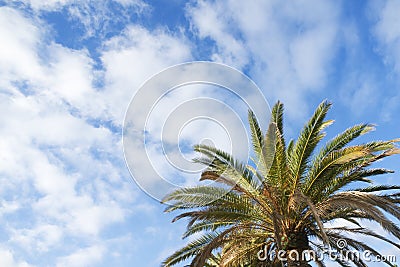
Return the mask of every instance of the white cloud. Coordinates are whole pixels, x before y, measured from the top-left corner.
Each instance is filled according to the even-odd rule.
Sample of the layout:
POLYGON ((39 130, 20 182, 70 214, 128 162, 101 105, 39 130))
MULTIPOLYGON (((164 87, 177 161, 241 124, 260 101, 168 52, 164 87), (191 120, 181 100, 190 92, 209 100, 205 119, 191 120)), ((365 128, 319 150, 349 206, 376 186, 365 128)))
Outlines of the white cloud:
POLYGON ((326 70, 325 65, 332 56, 330 49, 332 48, 336 29, 335 30, 335 25, 328 25, 324 26, 319 26, 312 29, 294 39, 290 47, 290 55, 291 53, 293 67, 297 77, 300 86, 305 88, 320 89, 325 83, 326 77, 326 70))
POLYGON ((188 15, 192 22, 194 29, 199 31, 201 37, 209 37, 216 42, 221 61, 242 68, 251 62, 249 66, 249 72, 266 94, 273 99, 269 100, 281 99, 286 105, 288 115, 292 118, 304 117, 307 111, 306 94, 322 89, 327 83, 330 65, 338 45, 336 41, 339 27, 339 7, 335 2, 327 1, 296 1, 289 4, 279 1, 255 1, 251 2, 223 1, 216 3, 211 3, 200 0, 188 9, 188 15))
MULTIPOLYGON (((97 2, 99 1, 87 0, 80 0, 76 1, 70 0, 22 0, 25 4, 30 6, 33 10, 40 11, 56 11, 64 7, 68 6, 72 4, 79 6, 79 5, 84 7, 88 4, 92 2, 97 2)), ((126 7, 131 6, 137 7, 139 8, 143 8, 148 7, 146 3, 140 0, 109 0, 109 2, 115 2, 120 4, 126 7)), ((8 0, 11 1, 13 0, 8 0)))
POLYGON ((15 259, 13 253, 8 249, 0 248, 0 264, 1 266, 12 267, 27 267, 32 266, 27 263, 23 261, 19 261, 15 259))
POLYGON ((177 36, 172 36, 165 31, 161 29, 151 32, 141 27, 132 25, 126 29, 121 35, 113 38, 106 42, 102 57, 106 72, 105 77, 106 83, 104 92, 104 98, 108 100, 107 107, 112 116, 113 120, 121 122, 130 100, 140 85, 156 73, 171 65, 190 60, 191 58, 190 48, 183 37, 177 36))
POLYGON ((139 17, 149 14, 150 8, 145 2, 138 0, 110 0, 104 1, 87 0, 79 2, 73 2, 66 7, 73 21, 77 21, 80 23, 78 29, 83 27, 84 31, 83 39, 96 36, 96 38, 100 38, 105 39, 108 34, 114 30, 113 27, 119 24, 128 24, 131 16, 135 15, 139 17), (118 6, 113 4, 116 3, 121 4, 118 6))
POLYGON ((40 31, 38 27, 30 22, 29 19, 23 16, 16 10, 6 7, 0 7, 0 34, 4 41, 0 43, 0 72, 3 78, 0 84, 4 84, 7 80, 12 81, 17 79, 24 80, 34 79, 36 80, 44 76, 41 69, 38 65, 39 58, 35 52, 39 45, 40 31))
POLYGON ((39 15, 45 12, 50 12, 54 14, 61 12, 67 12, 71 28, 75 30, 75 38, 77 42, 90 38, 106 38, 110 32, 113 32, 116 25, 125 24, 129 23, 130 18, 134 15, 139 17, 146 16, 151 13, 151 8, 145 1, 139 0, 106 0, 102 1, 92 0, 24 0, 20 1, 8 0, 4 0, 11 6, 23 7, 25 11, 39 15))
POLYGON ((225 63, 225 64, 241 68, 248 64, 250 60, 247 49, 243 41, 235 37, 231 32, 233 26, 235 25, 230 24, 234 22, 230 20, 229 13, 225 10, 230 7, 222 2, 218 2, 212 3, 204 1, 198 1, 197 6, 195 7, 188 7, 187 11, 189 15, 194 28, 198 33, 199 37, 205 38, 206 37, 210 37, 216 41, 218 46, 211 57, 213 61, 225 63))
POLYGON ((33 9, 38 10, 56 10, 62 7, 67 4, 73 2, 70 0, 25 0, 24 2, 31 6, 33 9))
POLYGON ((349 107, 349 111, 355 116, 360 116, 364 114, 369 111, 373 110, 373 107, 376 107, 376 103, 375 98, 379 95, 379 91, 377 83, 372 75, 370 76, 364 74, 359 72, 358 70, 354 70, 349 72, 346 81, 342 86, 339 95, 342 101, 349 107))
POLYGON ((400 42, 400 19, 398 15, 397 11, 400 7, 400 2, 396 1, 389 0, 384 2, 382 6, 375 10, 374 10, 378 19, 374 29, 374 32, 379 39, 383 44, 392 45, 396 43, 400 42))
POLYGON ((47 72, 51 78, 47 80, 47 87, 50 88, 53 93, 57 94, 57 97, 63 99, 76 108, 85 113, 82 115, 97 115, 94 105, 99 104, 96 100, 96 91, 93 90, 92 83, 94 79, 93 66, 92 60, 89 56, 87 51, 83 50, 74 50, 63 47, 57 44, 53 44, 48 48, 48 52, 51 56, 48 62, 49 66, 47 72))
MULTIPOLYGON (((47 253, 51 247, 58 246, 61 238, 73 236, 90 244, 92 238, 98 236, 107 226, 124 220, 127 213, 125 204, 134 209, 133 201, 135 193, 123 164, 120 136, 111 129, 101 125, 103 120, 108 120, 104 96, 92 86, 95 71, 91 59, 86 50, 72 50, 55 43, 48 33, 48 28, 38 19, 25 16, 22 12, 3 6, 0 10, 0 33, 2 37, 0 57, 0 109, 3 115, 1 119, 0 134, 1 164, 0 168, 1 220, 3 225, 7 221, 5 237, 13 247, 20 247, 31 253, 47 253), (24 223, 19 222, 18 218, 24 218, 24 223)), ((9 251, 1 251, 4 255, 2 266, 25 266, 15 261, 9 251)), ((73 262, 86 252, 97 260, 96 253, 101 250, 81 250, 78 254, 75 254, 61 262, 73 262)), ((59 253, 69 253, 68 246, 59 253)), ((125 110, 121 104, 120 109, 125 110)))
POLYGON ((399 1, 390 1, 370 1, 369 4, 368 14, 370 15, 370 19, 372 23, 371 32, 374 38, 376 51, 382 58, 383 63, 384 63, 389 71, 386 78, 390 79, 394 78, 395 82, 393 87, 397 87, 397 88, 383 88, 381 89, 385 94, 384 98, 386 103, 385 107, 382 111, 382 118, 384 121, 388 121, 397 114, 400 107, 399 103, 397 100, 400 96, 397 89, 399 85, 400 81, 400 18, 397 11, 400 9, 400 5, 399 1))
POLYGON ((32 228, 16 229, 12 229, 12 234, 11 243, 17 244, 22 247, 26 251, 36 251, 40 253, 48 252, 50 249, 55 247, 62 238, 64 236, 63 231, 59 226, 51 224, 46 224, 44 223, 32 228))
POLYGON ((59 267, 74 267, 89 266, 93 266, 101 260, 103 256, 105 249, 103 246, 99 245, 94 245, 96 246, 93 246, 81 249, 75 252, 70 255, 60 258, 56 266, 59 267))
POLYGON ((14 201, 9 201, 1 200, 0 203, 0 216, 2 216, 4 214, 10 213, 14 212, 20 208, 20 206, 18 202, 14 201))
POLYGON ((141 7, 143 8, 147 6, 147 5, 144 1, 138 0, 113 0, 118 3, 119 3, 124 6, 136 6, 141 7))

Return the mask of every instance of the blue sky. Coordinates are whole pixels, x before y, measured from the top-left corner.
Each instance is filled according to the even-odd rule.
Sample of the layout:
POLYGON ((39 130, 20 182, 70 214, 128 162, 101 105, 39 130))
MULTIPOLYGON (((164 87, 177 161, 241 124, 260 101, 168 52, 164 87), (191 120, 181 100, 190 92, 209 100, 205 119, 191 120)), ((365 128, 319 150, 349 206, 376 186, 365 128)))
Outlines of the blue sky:
MULTIPOLYGON (((184 222, 170 223, 173 216, 162 212, 164 207, 146 194, 134 183, 124 162, 121 130, 126 110, 132 97, 147 79, 169 66, 194 60, 213 61, 235 67, 255 81, 271 105, 279 98, 286 106, 286 135, 292 139, 321 100, 327 99, 334 104, 329 116, 337 121, 328 130, 328 138, 356 123, 369 122, 377 125, 377 130, 360 140, 399 138, 400 86, 400 1, 252 1, 248 3, 232 0, 212 1, 76 0, 0 0, 0 185, 0 266, 158 266, 165 257, 186 242, 179 239, 184 230, 184 222)), ((194 88, 188 91, 177 91, 165 97, 155 112, 150 134, 157 135, 161 130, 162 114, 168 114, 173 107, 202 95, 221 100, 244 117, 243 108, 233 96, 216 89, 194 88)), ((181 140, 170 143, 183 145, 182 153, 188 157, 195 155, 187 147, 208 137, 225 146, 224 132, 207 124, 195 123, 182 132, 181 140)), ((396 174, 381 177, 376 183, 399 183, 399 156, 378 164, 396 170, 396 174)), ((162 173, 167 164, 165 156, 150 144, 150 156, 162 173)), ((399 255, 392 247, 377 244, 386 253, 399 255)), ((213 112, 221 118, 227 113, 216 108, 213 112)), ((138 153, 137 160, 144 156, 138 153)))

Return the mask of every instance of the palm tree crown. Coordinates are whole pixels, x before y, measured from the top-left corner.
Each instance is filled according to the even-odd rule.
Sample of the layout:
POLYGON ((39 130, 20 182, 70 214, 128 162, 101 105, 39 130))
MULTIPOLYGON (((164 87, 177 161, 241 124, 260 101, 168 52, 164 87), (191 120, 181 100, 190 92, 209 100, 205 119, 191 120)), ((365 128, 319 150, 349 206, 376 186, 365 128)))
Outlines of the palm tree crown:
MULTIPOLYGON (((372 185, 371 176, 389 173, 393 171, 382 168, 370 168, 371 163, 399 152, 394 144, 400 140, 376 141, 358 145, 348 145, 351 141, 373 129, 371 124, 360 124, 349 128, 332 139, 316 151, 317 146, 325 135, 324 129, 334 121, 324 120, 331 104, 324 101, 317 108, 302 130, 297 140, 286 143, 283 133, 283 105, 279 102, 273 107, 271 119, 267 132, 263 134, 253 112, 249 111, 249 121, 255 160, 248 165, 235 160, 232 156, 216 148, 204 145, 195 145, 195 150, 203 155, 193 161, 208 166, 201 176, 201 180, 208 180, 216 182, 210 185, 178 189, 165 197, 164 201, 170 204, 166 211, 183 210, 173 221, 185 218, 189 219, 184 237, 195 235, 196 239, 174 253, 163 262, 163 266, 171 266, 191 258, 191 266, 260 266, 260 254, 263 266, 310 266, 304 258, 287 257, 290 255, 300 255, 305 251, 315 252, 316 256, 321 256, 328 246, 337 257, 333 258, 342 266, 350 266, 350 261, 357 266, 366 266, 363 259, 351 256, 348 263, 343 258, 348 252, 369 250, 372 255, 381 255, 378 251, 354 236, 362 235, 372 237, 382 240, 400 249, 398 243, 363 226, 361 221, 368 220, 378 223, 385 231, 393 235, 395 239, 400 240, 400 228, 387 217, 390 215, 400 220, 400 186, 388 185, 372 185), (370 183, 358 189, 348 185, 357 182, 370 183), (214 201, 216 195, 221 196, 214 201)), ((321 257, 313 257, 313 261, 319 266, 325 266, 324 261, 321 257)), ((385 261, 388 265, 393 266, 391 262, 385 261)))

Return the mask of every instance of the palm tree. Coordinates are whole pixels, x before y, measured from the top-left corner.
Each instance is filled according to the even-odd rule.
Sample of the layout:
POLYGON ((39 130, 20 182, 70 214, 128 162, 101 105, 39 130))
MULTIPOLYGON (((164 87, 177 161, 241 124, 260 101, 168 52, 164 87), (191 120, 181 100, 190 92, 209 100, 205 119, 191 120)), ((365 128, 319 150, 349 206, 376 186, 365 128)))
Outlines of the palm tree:
MULTIPOLYGON (((302 130, 297 140, 286 143, 283 133, 283 105, 279 102, 273 107, 271 119, 267 133, 263 134, 253 112, 249 111, 249 120, 255 159, 248 165, 235 160, 232 156, 216 148, 204 145, 195 145, 195 150, 203 155, 193 161, 207 166, 200 179, 215 182, 209 185, 179 189, 167 195, 162 202, 168 203, 167 212, 178 210, 182 211, 173 221, 185 218, 189 220, 184 237, 195 236, 196 238, 167 258, 162 265, 168 267, 191 258, 191 266, 207 266, 215 257, 213 253, 218 252, 218 266, 310 266, 303 257, 295 257, 305 252, 314 253, 313 261, 319 266, 326 266, 320 256, 328 249, 337 257, 331 257, 342 266, 367 266, 362 258, 350 257, 348 262, 343 259, 354 251, 370 251, 371 255, 381 256, 379 252, 358 238, 359 234, 384 241, 400 249, 399 243, 375 232, 361 224, 365 220, 378 223, 386 232, 392 234, 396 240, 400 240, 400 228, 388 216, 400 219, 400 186, 390 185, 372 185, 370 177, 393 172, 383 168, 370 168, 371 163, 400 152, 394 145, 400 140, 377 141, 356 145, 348 145, 356 138, 372 130, 373 126, 369 124, 360 124, 349 128, 335 137, 317 150, 317 146, 325 135, 324 129, 334 121, 325 119, 331 104, 325 101, 320 104, 302 130), (370 184, 359 188, 354 188, 361 183, 370 184), (216 195, 221 196, 214 201, 216 195)), ((394 266, 387 260, 388 266, 394 266)))

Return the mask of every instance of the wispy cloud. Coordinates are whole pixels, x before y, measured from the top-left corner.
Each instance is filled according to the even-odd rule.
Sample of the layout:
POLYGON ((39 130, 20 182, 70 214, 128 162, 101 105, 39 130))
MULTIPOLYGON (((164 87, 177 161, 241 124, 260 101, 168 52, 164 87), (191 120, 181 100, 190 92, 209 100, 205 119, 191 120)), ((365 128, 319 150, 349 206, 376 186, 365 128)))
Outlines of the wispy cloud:
POLYGON ((215 53, 218 60, 238 67, 247 70, 258 83, 266 94, 273 101, 280 99, 286 103, 289 116, 293 118, 304 117, 307 110, 306 97, 308 93, 322 89, 326 84, 332 59, 338 46, 336 40, 339 27, 340 7, 336 2, 304 1, 299 1, 289 4, 278 1, 248 2, 223 1, 212 3, 204 1, 197 1, 192 5, 188 7, 188 14, 193 24, 193 29, 199 32, 200 36, 212 38, 216 43, 217 49, 215 53))
POLYGON ((389 121, 395 117, 400 108, 399 100, 400 96, 398 89, 400 85, 400 22, 400 18, 397 13, 400 7, 400 3, 397 1, 370 1, 367 11, 372 24, 371 33, 374 38, 376 51, 381 57, 383 64, 387 67, 388 71, 385 78, 392 81, 390 88, 383 88, 380 90, 385 91, 385 105, 381 112, 382 119, 385 121, 389 121))

